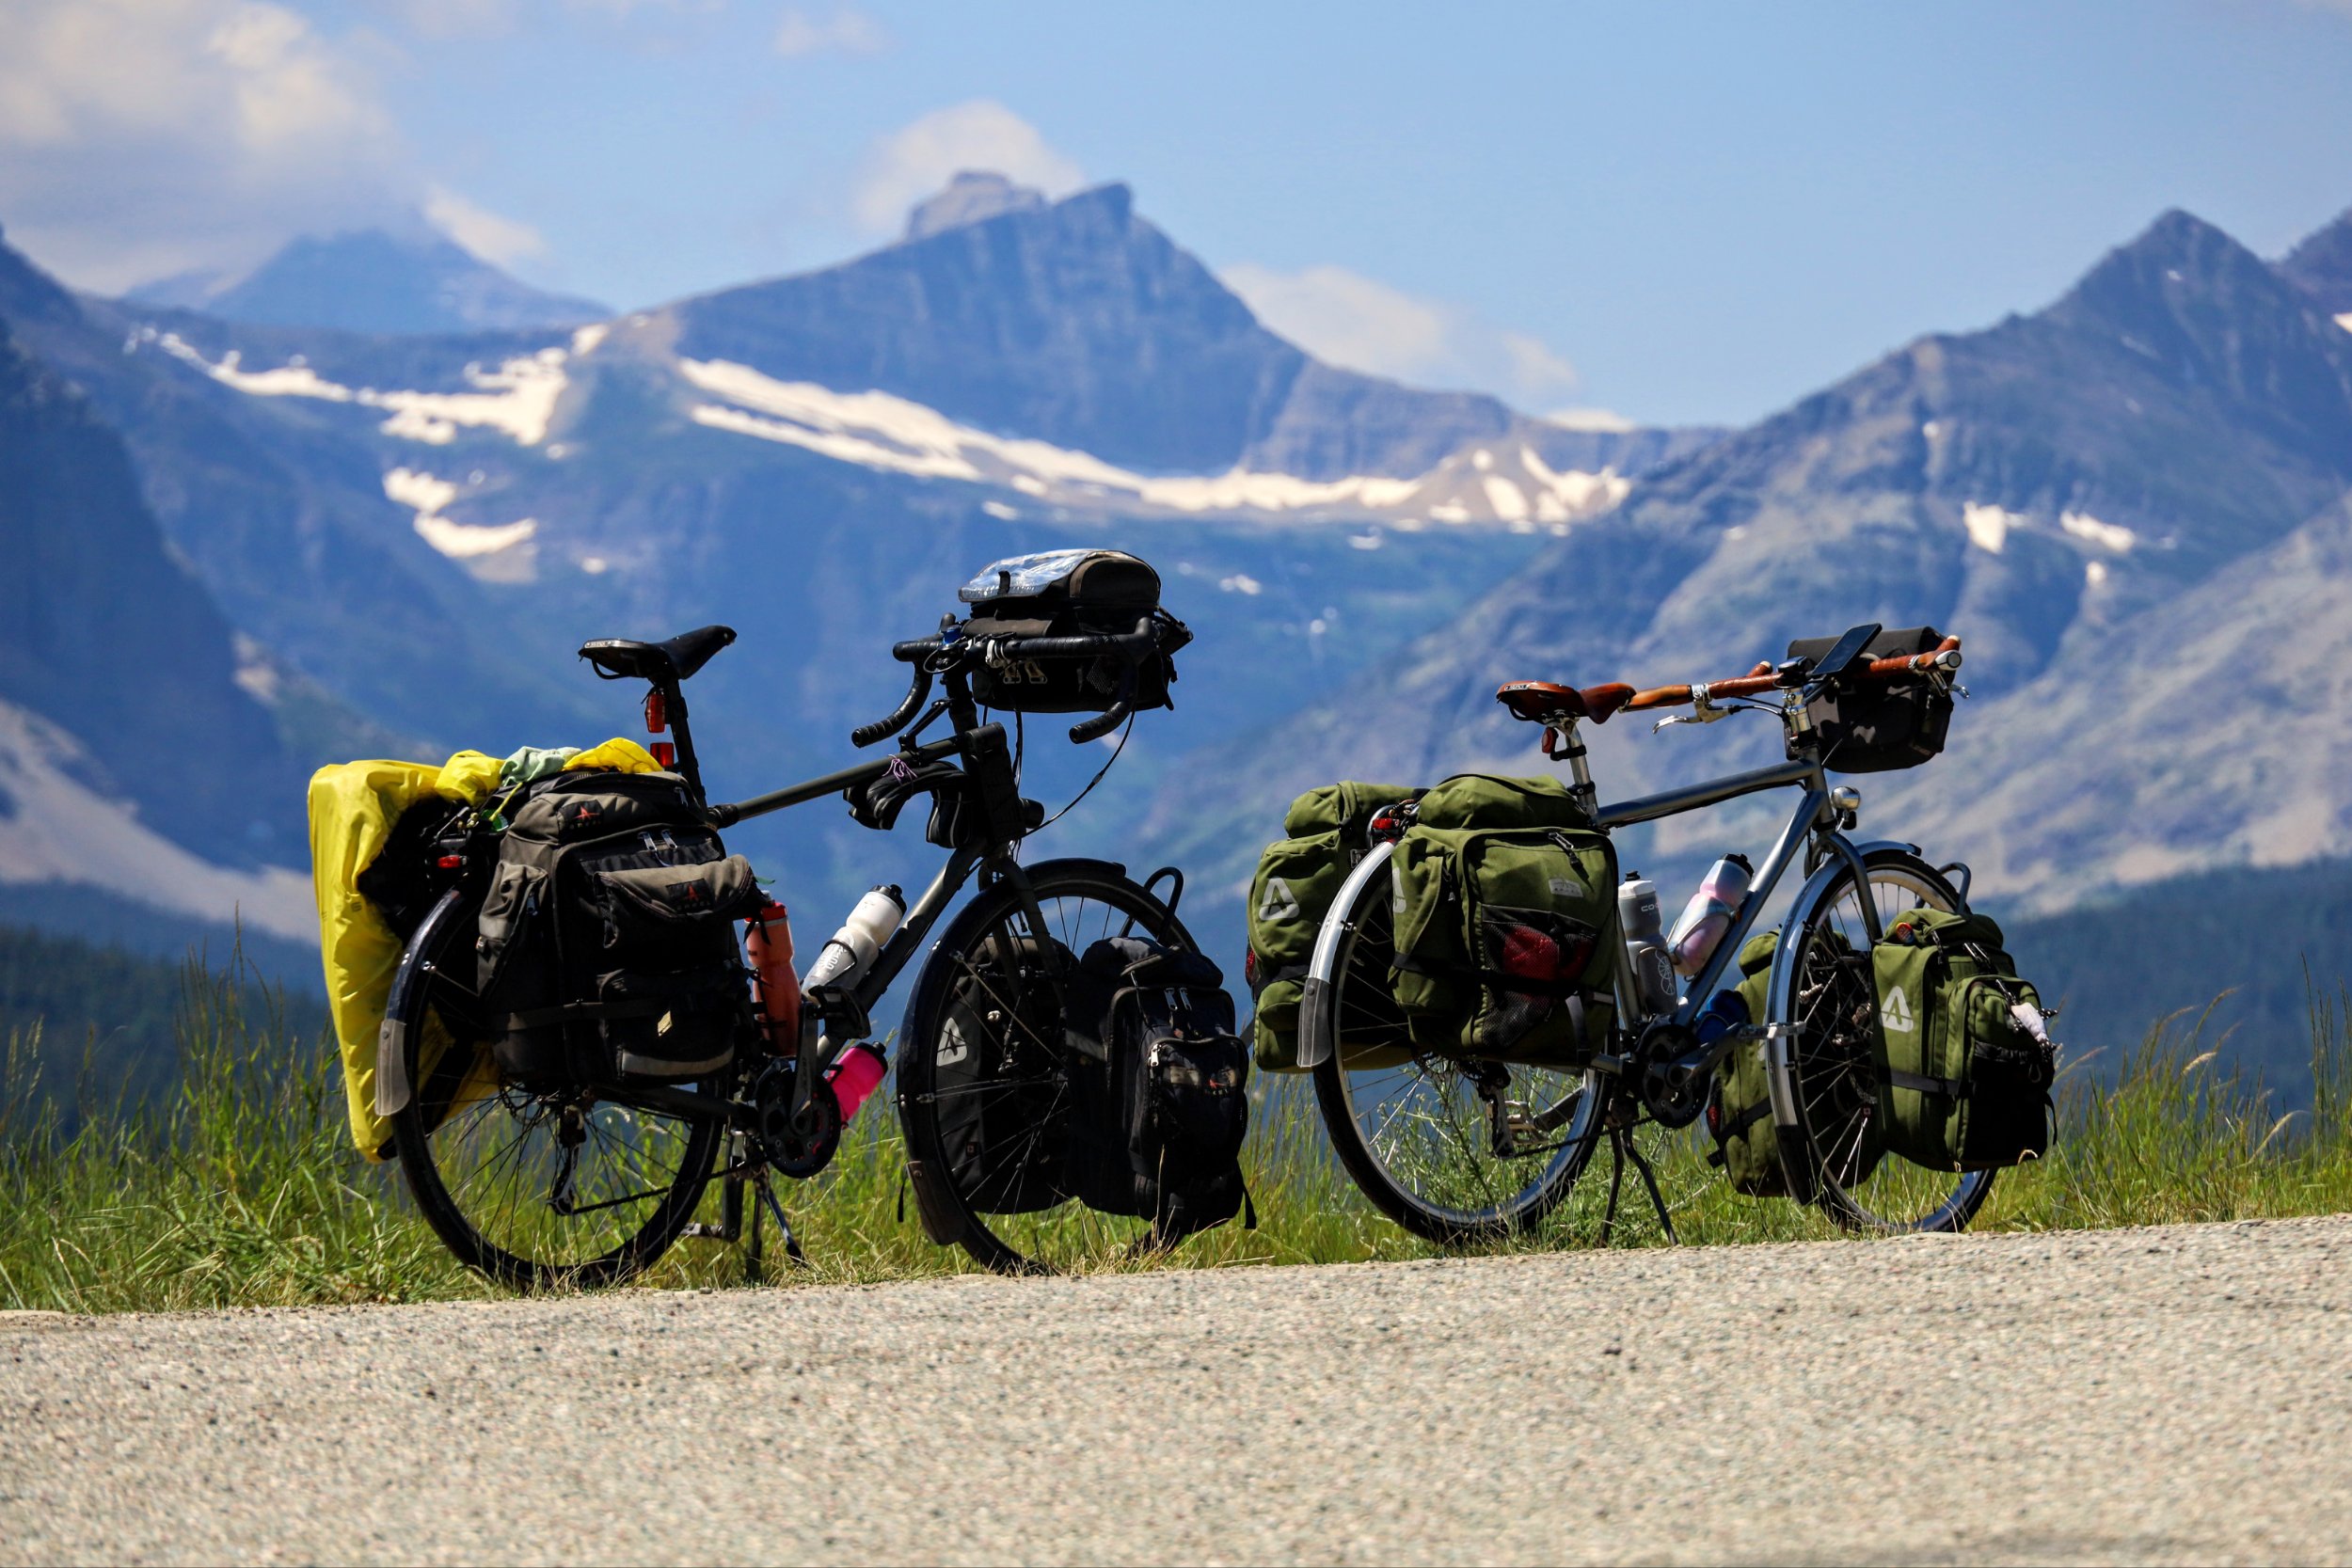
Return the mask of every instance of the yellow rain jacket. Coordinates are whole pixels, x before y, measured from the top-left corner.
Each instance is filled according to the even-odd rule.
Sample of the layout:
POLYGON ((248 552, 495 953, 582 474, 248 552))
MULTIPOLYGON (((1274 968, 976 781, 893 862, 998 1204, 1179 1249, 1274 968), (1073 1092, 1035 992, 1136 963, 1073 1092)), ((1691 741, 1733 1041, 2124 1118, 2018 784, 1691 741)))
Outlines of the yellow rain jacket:
POLYGON ((404 942, 356 887, 358 876, 377 857, 403 811, 432 795, 478 807, 506 784, 557 770, 595 768, 638 773, 659 771, 659 764, 635 741, 617 737, 590 750, 565 753, 521 752, 504 761, 471 751, 457 752, 439 768, 403 761, 362 761, 322 768, 311 777, 308 793, 309 818, 328 1005, 342 1059, 350 1127, 357 1146, 373 1160, 389 1156, 391 1129, 375 1111, 375 1072, 378 1035, 404 942))

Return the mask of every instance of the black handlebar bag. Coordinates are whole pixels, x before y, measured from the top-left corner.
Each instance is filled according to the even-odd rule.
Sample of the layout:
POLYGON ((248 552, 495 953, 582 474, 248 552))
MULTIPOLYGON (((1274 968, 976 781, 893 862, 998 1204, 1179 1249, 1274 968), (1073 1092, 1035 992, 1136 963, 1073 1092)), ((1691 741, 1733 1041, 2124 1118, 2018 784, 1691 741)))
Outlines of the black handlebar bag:
POLYGON ((1062 549, 1009 558, 986 567, 960 591, 959 598, 971 608, 959 636, 983 644, 984 661, 972 672, 972 694, 983 706, 1017 712, 1104 713, 1124 695, 1136 711, 1169 706, 1168 689, 1176 677, 1172 656, 1190 640, 1189 630, 1160 609, 1160 578, 1146 562, 1122 552, 1101 549, 1062 549), (1154 648, 1135 664, 1112 653, 1050 657, 1018 657, 992 653, 985 644, 1014 639, 1131 634, 1146 620, 1156 632, 1154 648))
MULTIPOLYGON (((1945 747, 1954 700, 1944 685, 1922 674, 1818 695, 1805 707, 1825 765, 1832 771, 1853 773, 1897 770, 1918 766, 1937 756, 1945 747)), ((1943 635, 1932 626, 1883 631, 1868 644, 1865 654, 1872 660, 1928 653, 1941 644, 1943 635)), ((1788 645, 1788 657, 1819 659, 1832 651, 1836 639, 1793 640, 1788 645)), ((1791 736, 1790 756, 1795 760, 1799 740, 1791 736)))

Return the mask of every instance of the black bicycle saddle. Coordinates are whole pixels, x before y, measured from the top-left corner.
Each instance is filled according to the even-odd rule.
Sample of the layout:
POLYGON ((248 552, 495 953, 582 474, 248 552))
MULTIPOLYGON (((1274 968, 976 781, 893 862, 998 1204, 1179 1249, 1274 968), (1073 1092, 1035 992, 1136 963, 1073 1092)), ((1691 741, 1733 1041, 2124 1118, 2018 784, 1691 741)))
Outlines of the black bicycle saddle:
POLYGON ((617 639, 594 640, 582 644, 578 655, 591 663, 606 679, 685 680, 692 675, 719 652, 738 639, 733 627, 708 625, 657 643, 617 639))

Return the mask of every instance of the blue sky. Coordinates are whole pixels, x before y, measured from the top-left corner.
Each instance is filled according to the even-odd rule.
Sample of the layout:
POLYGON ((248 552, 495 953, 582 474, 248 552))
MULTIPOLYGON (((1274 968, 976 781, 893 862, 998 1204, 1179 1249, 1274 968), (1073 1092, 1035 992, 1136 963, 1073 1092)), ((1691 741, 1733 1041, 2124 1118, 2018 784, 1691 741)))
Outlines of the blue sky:
POLYGON ((2168 206, 2185 206, 2273 255, 2352 202, 2352 0, 2136 0, 2133 4, 1756 6, 783 5, 771 0, 4 0, 0 35, 0 220, 13 241, 83 286, 107 290, 187 266, 246 263, 294 231, 354 226, 415 209, 531 279, 631 307, 837 260, 888 240, 908 199, 957 165, 993 165, 1057 191, 1115 178, 1134 184, 1141 210, 1241 288, 1269 320, 1329 356, 1424 383, 1482 386, 1531 409, 1605 408, 1645 422, 1749 421, 1925 330, 1969 328, 2041 304, 2168 206))

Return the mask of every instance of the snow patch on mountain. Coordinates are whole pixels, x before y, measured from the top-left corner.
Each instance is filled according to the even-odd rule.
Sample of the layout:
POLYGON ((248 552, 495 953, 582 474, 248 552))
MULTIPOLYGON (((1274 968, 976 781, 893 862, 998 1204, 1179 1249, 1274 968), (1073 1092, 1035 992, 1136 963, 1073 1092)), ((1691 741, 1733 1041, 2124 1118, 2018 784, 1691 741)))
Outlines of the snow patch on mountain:
POLYGON ((19 883, 67 882, 94 885, 147 904, 216 922, 240 921, 247 928, 307 943, 317 941, 317 913, 310 877, 279 866, 246 873, 215 865, 160 835, 139 820, 134 805, 102 797, 72 775, 90 760, 79 743, 54 724, 9 704, 0 705, 0 881, 19 883))
POLYGON ((472 525, 456 522, 439 515, 461 493, 458 484, 421 471, 399 467, 384 475, 383 485, 387 498, 414 510, 413 526, 417 534, 442 555, 463 562, 496 554, 531 540, 539 528, 535 517, 500 525, 472 525))
POLYGON ((240 351, 230 350, 215 363, 175 334, 146 327, 134 337, 128 348, 150 343, 198 368, 217 382, 252 396, 305 398, 390 410, 380 429, 386 435, 435 445, 449 445, 461 428, 483 428, 505 434, 523 447, 542 442, 568 380, 564 371, 567 350, 551 346, 530 356, 508 358, 494 371, 469 364, 464 372, 472 391, 435 392, 354 388, 323 379, 297 355, 284 365, 262 371, 245 370, 240 351))

